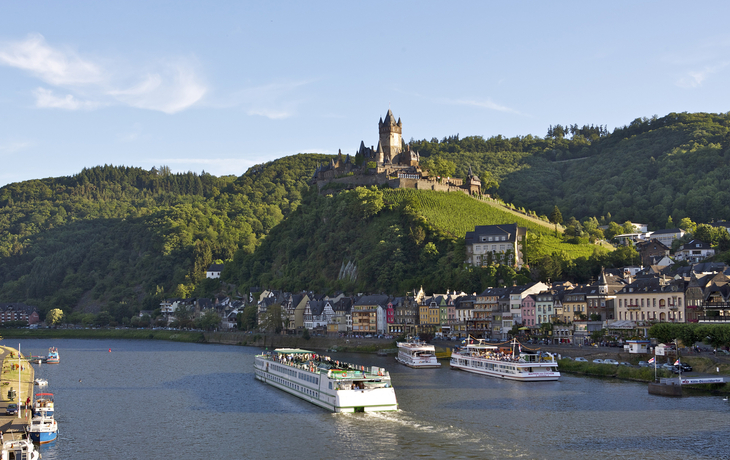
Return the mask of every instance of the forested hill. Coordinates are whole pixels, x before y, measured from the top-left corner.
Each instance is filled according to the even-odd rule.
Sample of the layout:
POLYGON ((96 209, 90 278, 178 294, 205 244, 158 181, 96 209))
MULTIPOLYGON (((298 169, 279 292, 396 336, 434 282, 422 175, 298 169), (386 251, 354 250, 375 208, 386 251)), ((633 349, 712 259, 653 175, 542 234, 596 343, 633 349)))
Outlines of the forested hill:
POLYGON ((421 286, 429 292, 444 292, 457 289, 467 292, 481 292, 486 286, 509 285, 528 282, 534 278, 585 282, 599 274, 601 267, 621 266, 636 262, 636 253, 630 246, 610 252, 587 241, 576 244, 565 243, 551 230, 461 193, 449 193, 410 189, 387 189, 358 188, 333 195, 324 196, 314 193, 307 195, 304 205, 274 229, 253 254, 237 254, 224 273, 225 280, 240 286, 256 286, 294 291, 306 289, 318 292, 383 292, 395 295, 402 295, 421 286), (465 265, 464 235, 478 225, 503 224, 509 221, 529 229, 523 252, 532 269, 518 272, 496 260, 495 265, 477 268, 465 265))
POLYGON ((264 236, 298 207, 314 169, 329 157, 304 153, 253 168, 242 176, 215 177, 208 174, 171 174, 166 166, 148 171, 139 168, 106 166, 87 169, 74 176, 13 183, 0 189, 0 302, 21 301, 48 309, 58 307, 68 312, 79 304, 90 311, 102 305, 116 318, 128 317, 141 308, 155 309, 162 296, 191 296, 212 261, 231 259, 236 252, 251 253, 264 236))
POLYGON ((425 157, 441 158, 455 162, 457 177, 464 177, 470 164, 483 181, 493 186, 489 191, 518 206, 548 216, 556 204, 564 217, 573 216, 580 220, 587 217, 606 217, 605 221, 624 222, 628 220, 648 223, 654 229, 666 228, 669 215, 676 224, 685 216, 698 223, 730 219, 730 114, 672 113, 661 118, 639 119, 610 133, 601 127, 572 125, 550 127, 545 138, 529 136, 508 139, 500 136, 484 139, 478 136, 460 139, 456 136, 428 141, 411 141, 411 146, 425 157))

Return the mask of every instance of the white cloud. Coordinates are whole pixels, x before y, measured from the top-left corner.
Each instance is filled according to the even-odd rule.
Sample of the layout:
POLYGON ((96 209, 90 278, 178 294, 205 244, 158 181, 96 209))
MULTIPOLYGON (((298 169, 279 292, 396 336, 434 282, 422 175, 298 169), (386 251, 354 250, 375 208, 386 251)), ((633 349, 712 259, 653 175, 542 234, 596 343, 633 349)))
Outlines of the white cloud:
POLYGON ((71 51, 62 51, 54 49, 47 45, 43 36, 39 34, 30 34, 26 40, 20 41, 0 43, 0 63, 28 71, 48 83, 54 85, 80 85, 92 83, 99 83, 103 79, 101 69, 94 63, 84 60, 71 51))
POLYGON ((68 93, 63 97, 55 96, 51 90, 39 88, 33 91, 36 98, 36 106, 44 108, 61 108, 69 110, 89 109, 119 103, 134 107, 159 111, 170 114, 186 109, 201 100, 208 90, 196 70, 193 59, 161 60, 146 68, 140 65, 108 64, 104 66, 91 60, 80 57, 73 51, 56 49, 48 45, 41 34, 33 34, 23 41, 0 43, 0 64, 27 71, 35 77, 68 93))
POLYGON ((207 91, 206 87, 189 64, 185 62, 168 63, 159 73, 147 74, 142 81, 128 88, 111 90, 107 93, 120 101, 134 107, 160 111, 171 114, 186 109, 201 99, 207 91))
POLYGON ((39 87, 35 90, 33 92, 36 97, 36 106, 42 108, 57 108, 70 110, 87 109, 91 109, 95 108, 100 104, 93 102, 80 100, 69 94, 64 97, 56 97, 51 90, 39 87))

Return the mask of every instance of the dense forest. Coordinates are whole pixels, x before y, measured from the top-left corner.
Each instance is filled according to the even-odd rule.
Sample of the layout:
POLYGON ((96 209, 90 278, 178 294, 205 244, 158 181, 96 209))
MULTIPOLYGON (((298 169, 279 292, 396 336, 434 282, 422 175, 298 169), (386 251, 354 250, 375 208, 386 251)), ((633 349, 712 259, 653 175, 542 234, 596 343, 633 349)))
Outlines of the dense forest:
POLYGON ((464 177, 471 168, 482 180, 486 192, 524 214, 566 226, 564 234, 502 211, 491 203, 456 193, 361 188, 322 196, 308 183, 316 167, 331 156, 312 154, 295 155, 253 167, 241 176, 216 177, 205 173, 172 174, 166 165, 149 171, 135 167, 101 166, 83 170, 78 175, 15 183, 0 188, 0 302, 20 301, 41 307, 42 314, 53 308, 81 312, 105 312, 120 322, 142 309, 154 309, 162 298, 210 295, 214 289, 228 289, 232 295, 254 286, 297 290, 405 293, 422 285, 431 292, 457 289, 473 292, 485 287, 532 279, 588 282, 601 268, 638 263, 637 252, 627 246, 611 252, 598 242, 603 238, 632 229, 624 221, 646 222, 654 229, 678 225, 693 228, 723 250, 730 247, 730 240, 701 223, 730 218, 730 114, 670 114, 661 118, 639 119, 610 133, 602 126, 550 125, 546 136, 445 138, 410 142, 412 148, 421 152, 423 166, 442 175, 464 177), (516 222, 530 229, 525 251, 530 268, 517 272, 500 264, 481 269, 464 266, 463 237, 474 225, 516 222), (226 262, 222 284, 204 281, 206 267, 212 262, 226 262))
POLYGON ((676 223, 685 217, 700 223, 730 219, 730 114, 686 113, 671 113, 665 116, 639 119, 610 133, 603 127, 568 125, 551 126, 545 138, 531 136, 508 138, 498 136, 487 139, 477 136, 462 138, 453 136, 442 139, 411 141, 409 145, 426 157, 439 158, 455 163, 457 177, 464 177, 470 165, 486 184, 489 192, 517 205, 547 216, 556 204, 565 216, 575 216, 579 221, 594 216, 603 223, 632 221, 646 223, 654 230, 665 228, 669 217, 676 223))
POLYGON ((298 208, 312 173, 319 163, 329 158, 321 155, 297 155, 252 168, 242 176, 215 177, 208 174, 171 174, 166 166, 148 171, 138 168, 106 166, 87 169, 74 176, 30 181, 8 185, 0 189, 0 297, 3 301, 21 301, 39 306, 46 311, 56 306, 68 312, 76 306, 93 313, 102 307, 118 318, 128 317, 141 308, 156 308, 161 297, 195 295, 210 263, 232 259, 235 253, 252 253, 260 241, 280 222, 298 208))

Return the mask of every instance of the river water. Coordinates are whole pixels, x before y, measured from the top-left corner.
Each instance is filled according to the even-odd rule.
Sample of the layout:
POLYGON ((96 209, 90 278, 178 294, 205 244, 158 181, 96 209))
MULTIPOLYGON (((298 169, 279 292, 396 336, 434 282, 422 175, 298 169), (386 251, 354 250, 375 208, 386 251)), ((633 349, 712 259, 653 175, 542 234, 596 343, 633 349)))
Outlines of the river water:
MULTIPOLYGON (((54 443, 40 447, 44 460, 118 458, 131 459, 167 459, 182 458, 239 459, 277 458, 290 459, 331 458, 335 459, 458 458, 499 459, 714 459, 730 457, 730 403, 717 396, 663 397, 648 395, 646 384, 563 375, 558 382, 532 383, 512 382, 450 370, 445 361, 442 369, 415 370, 396 364, 392 357, 335 353, 336 359, 389 369, 401 410, 393 413, 359 414, 332 414, 254 379, 253 359, 259 348, 149 341, 67 340, 20 340, 23 353, 45 354, 50 346, 58 346, 61 364, 36 366, 36 376, 49 379, 48 391, 55 393, 59 437, 54 443)), ((3 344, 16 347, 19 343, 7 338, 3 344)))

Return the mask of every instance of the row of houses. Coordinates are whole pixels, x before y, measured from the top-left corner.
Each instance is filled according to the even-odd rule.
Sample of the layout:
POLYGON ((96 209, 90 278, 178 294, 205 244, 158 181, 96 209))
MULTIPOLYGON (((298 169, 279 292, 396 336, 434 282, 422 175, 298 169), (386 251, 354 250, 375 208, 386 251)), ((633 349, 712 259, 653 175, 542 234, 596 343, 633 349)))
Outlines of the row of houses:
POLYGON ((23 303, 15 302, 13 303, 0 303, 0 324, 3 324, 7 322, 12 322, 21 321, 28 324, 30 326, 39 323, 40 319, 38 311, 36 307, 27 305, 23 303))
POLYGON ((730 322, 730 269, 726 264, 694 264, 671 273, 656 271, 656 267, 629 267, 613 270, 604 269, 594 282, 576 285, 566 282, 547 284, 540 282, 501 288, 487 288, 480 294, 451 291, 444 294, 426 295, 422 288, 402 297, 383 295, 346 296, 342 294, 331 296, 302 292, 297 294, 265 290, 258 299, 258 319, 261 326, 271 319, 272 307, 281 317, 281 328, 293 334, 304 329, 314 332, 365 335, 372 334, 409 335, 425 333, 456 337, 472 336, 505 340, 516 326, 533 333, 550 334, 554 341, 569 341, 597 330, 644 332, 657 322, 730 322))

